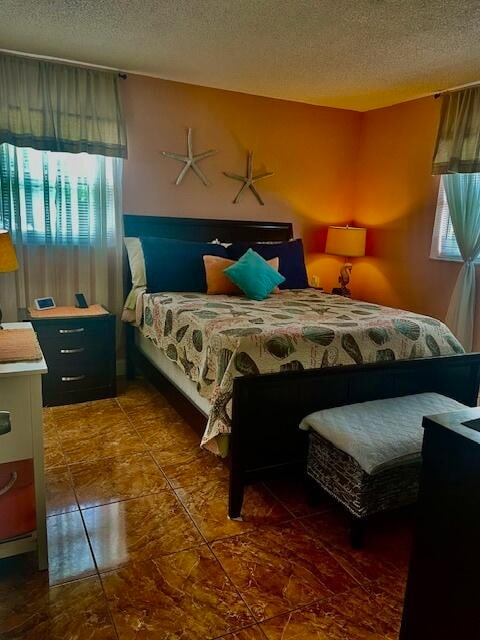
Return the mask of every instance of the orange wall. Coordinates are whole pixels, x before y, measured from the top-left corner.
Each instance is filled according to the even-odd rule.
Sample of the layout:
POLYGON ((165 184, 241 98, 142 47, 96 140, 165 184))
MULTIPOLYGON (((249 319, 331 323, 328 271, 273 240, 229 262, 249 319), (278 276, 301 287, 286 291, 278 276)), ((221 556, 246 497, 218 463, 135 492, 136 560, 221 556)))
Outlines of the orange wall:
POLYGON ((364 113, 363 118, 357 177, 355 221, 369 228, 369 257, 357 260, 354 267, 353 292, 362 298, 427 314, 444 319, 453 287, 460 267, 459 263, 434 260, 429 258, 438 189, 438 178, 431 176, 431 165, 441 102, 430 97, 364 113))
POLYGON ((304 235, 310 255, 310 272, 320 272, 325 287, 334 286, 340 259, 324 256, 312 251, 318 244, 315 234, 308 233, 311 227, 324 227, 332 223, 351 221, 354 202, 354 171, 358 148, 362 115, 356 112, 314 106, 138 76, 129 75, 122 88, 128 132, 129 157, 125 164, 124 179, 124 211, 139 214, 245 219, 286 220, 294 222, 296 235, 304 235), (194 151, 199 152, 212 148, 219 150, 217 155, 202 161, 201 168, 213 184, 207 188, 190 172, 179 187, 173 184, 182 165, 161 156, 161 150, 183 152, 186 144, 186 129, 189 125, 193 130, 194 151), (275 175, 259 183, 258 188, 265 202, 265 207, 259 206, 250 192, 244 193, 239 204, 233 205, 232 201, 240 184, 222 175, 225 170, 242 174, 246 167, 246 155, 248 148, 255 151, 255 169, 273 171, 275 175))
POLYGON ((122 87, 128 129, 129 157, 125 164, 124 183, 124 208, 125 212, 141 214, 242 219, 288 220, 294 222, 295 234, 303 236, 308 254, 309 272, 318 274, 325 289, 335 286, 341 259, 323 255, 326 227, 333 223, 354 222, 369 228, 368 257, 355 260, 352 285, 353 296, 432 315, 443 320, 460 264, 429 259, 439 179, 431 176, 431 163, 441 101, 426 98, 363 113, 314 106, 138 76, 130 75, 122 87), (192 126, 196 153, 213 147, 219 153, 200 165, 213 184, 207 188, 191 173, 179 187, 173 185, 181 165, 161 157, 161 150, 184 151, 187 126, 192 126), (239 204, 233 205, 232 200, 239 185, 221 174, 225 170, 244 173, 247 149, 255 150, 257 171, 270 170, 276 174, 258 185, 266 206, 259 206, 251 193, 245 193, 239 204))

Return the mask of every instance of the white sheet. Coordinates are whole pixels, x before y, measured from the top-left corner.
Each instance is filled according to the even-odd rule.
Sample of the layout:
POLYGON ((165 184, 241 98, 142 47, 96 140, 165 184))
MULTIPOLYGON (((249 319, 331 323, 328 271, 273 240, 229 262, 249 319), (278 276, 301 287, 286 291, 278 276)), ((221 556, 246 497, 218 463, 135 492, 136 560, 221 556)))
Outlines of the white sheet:
POLYGON ((195 382, 188 378, 178 365, 169 359, 162 350, 156 347, 150 339, 146 337, 138 330, 135 331, 135 341, 138 348, 153 365, 185 396, 208 418, 211 406, 209 400, 201 396, 197 391, 195 382))

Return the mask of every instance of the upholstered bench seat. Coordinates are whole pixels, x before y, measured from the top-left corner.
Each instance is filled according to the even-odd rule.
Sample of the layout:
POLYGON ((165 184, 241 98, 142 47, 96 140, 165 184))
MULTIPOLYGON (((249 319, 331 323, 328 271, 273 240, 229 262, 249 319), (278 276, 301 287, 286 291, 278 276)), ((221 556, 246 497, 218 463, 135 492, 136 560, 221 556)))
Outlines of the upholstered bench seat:
POLYGON ((343 505, 358 520, 378 512, 399 507, 415 501, 418 489, 423 434, 422 423, 424 416, 438 414, 465 408, 461 403, 436 393, 422 393, 337 407, 312 413, 302 420, 299 428, 310 431, 307 475, 343 505))

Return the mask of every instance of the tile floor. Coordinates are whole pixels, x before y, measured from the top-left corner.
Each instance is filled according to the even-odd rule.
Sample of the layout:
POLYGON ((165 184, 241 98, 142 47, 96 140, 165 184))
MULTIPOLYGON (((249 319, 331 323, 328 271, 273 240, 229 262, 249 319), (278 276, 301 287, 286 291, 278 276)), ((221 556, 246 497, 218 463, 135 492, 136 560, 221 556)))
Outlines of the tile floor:
POLYGON ((353 552, 348 543, 346 523, 341 513, 326 501, 314 509, 305 504, 302 488, 288 478, 247 489, 243 522, 231 521, 226 517, 227 471, 222 463, 199 448, 199 440, 165 399, 145 382, 127 385, 117 399, 45 409, 45 451, 48 506, 49 572, 37 572, 33 555, 0 561, 0 639, 108 640, 112 639, 199 640, 217 639, 232 640, 366 640, 395 639, 398 634, 410 543, 410 524, 404 516, 389 517, 370 530, 367 550, 353 552))

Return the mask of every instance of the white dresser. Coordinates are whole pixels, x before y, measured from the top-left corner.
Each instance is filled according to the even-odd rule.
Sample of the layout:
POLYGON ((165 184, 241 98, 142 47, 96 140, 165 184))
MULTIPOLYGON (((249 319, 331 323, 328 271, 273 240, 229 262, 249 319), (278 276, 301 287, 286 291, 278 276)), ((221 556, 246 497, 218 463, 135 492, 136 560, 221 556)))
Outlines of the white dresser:
MULTIPOLYGON (((43 356, 41 360, 0 364, 0 412, 9 412, 0 414, 0 558, 37 550, 39 569, 46 569, 48 564, 44 478, 44 464, 42 414, 42 394, 41 375, 47 373, 47 367, 43 356)), ((32 330, 31 323, 3 323, 4 329, 17 329, 32 330)))

